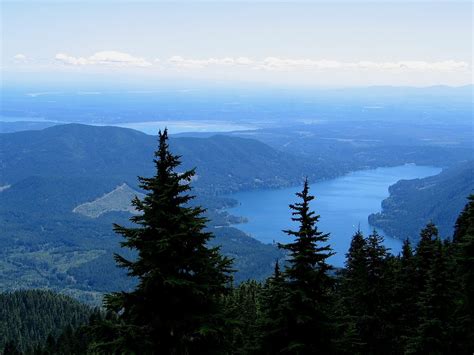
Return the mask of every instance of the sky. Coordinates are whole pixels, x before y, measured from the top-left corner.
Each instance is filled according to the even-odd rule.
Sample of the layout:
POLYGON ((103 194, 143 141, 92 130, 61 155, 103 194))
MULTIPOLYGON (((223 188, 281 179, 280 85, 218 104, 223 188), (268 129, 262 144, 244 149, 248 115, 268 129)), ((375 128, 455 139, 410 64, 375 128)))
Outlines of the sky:
POLYGON ((171 2, 153 1, 49 1, 2 1, 1 74, 6 82, 25 81, 38 82, 55 80, 72 82, 85 78, 96 81, 120 77, 132 81, 163 80, 195 80, 313 86, 317 87, 390 85, 419 86, 472 84, 472 5, 470 1, 346 1, 301 1, 283 2, 261 1, 233 1, 207 2, 184 0, 171 2))

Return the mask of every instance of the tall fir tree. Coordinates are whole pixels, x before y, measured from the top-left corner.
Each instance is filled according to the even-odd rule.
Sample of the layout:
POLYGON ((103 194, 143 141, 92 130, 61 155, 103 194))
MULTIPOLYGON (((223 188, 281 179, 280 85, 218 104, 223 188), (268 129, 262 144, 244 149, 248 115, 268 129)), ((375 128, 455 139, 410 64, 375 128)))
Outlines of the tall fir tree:
POLYGON ((260 335, 258 353, 271 355, 279 352, 286 347, 289 342, 288 333, 288 321, 289 317, 288 298, 288 292, 284 278, 277 261, 275 266, 273 275, 267 279, 262 290, 261 303, 261 315, 258 326, 258 330, 260 335))
POLYGON ((360 336, 360 320, 367 310, 366 300, 367 286, 367 241, 359 229, 352 237, 348 253, 346 255, 345 267, 342 271, 339 282, 338 293, 338 301, 337 314, 339 330, 338 345, 338 352, 348 354, 355 354, 363 352, 365 345, 360 336))
POLYGON ((365 303, 366 308, 364 313, 360 318, 359 328, 361 339, 365 346, 364 353, 371 354, 378 354, 386 351, 388 338, 387 330, 386 317, 388 310, 386 302, 386 296, 390 287, 387 283, 386 275, 387 267, 387 250, 383 244, 384 239, 375 230, 368 236, 366 249, 367 261, 367 273, 365 303))
POLYGON ((456 280, 458 284, 457 291, 456 323, 457 327, 456 331, 457 337, 457 341, 460 345, 459 352, 468 354, 474 352, 474 195, 469 195, 468 202, 457 220, 453 237, 453 245, 456 270, 456 280))
POLYGON ((118 292, 106 295, 105 302, 107 309, 117 312, 119 319, 119 326, 103 333, 105 338, 96 346, 95 350, 106 349, 121 352, 174 354, 211 353, 219 349, 219 341, 222 337, 224 320, 220 300, 222 294, 227 292, 230 281, 231 261, 220 255, 218 248, 211 248, 206 245, 212 235, 205 230, 206 219, 202 217, 203 209, 199 207, 190 207, 189 202, 194 197, 188 194, 191 180, 195 173, 194 169, 180 173, 176 170, 181 164, 179 156, 173 155, 169 150, 167 129, 163 133, 159 132, 159 146, 154 159, 156 174, 150 178, 139 177, 140 187, 147 193, 143 200, 136 198, 131 202, 139 213, 130 219, 136 226, 129 228, 114 224, 114 230, 126 239, 120 244, 137 252, 137 258, 129 261, 116 253, 115 259, 119 266, 127 269, 129 275, 138 279, 138 286, 132 292, 118 292))
POLYGON ((229 353, 242 354, 253 354, 257 350, 259 341, 259 323, 261 316, 260 304, 262 289, 262 284, 254 280, 248 280, 233 288, 231 292, 223 298, 223 304, 226 314, 226 318, 230 320, 227 326, 225 337, 227 346, 229 353))
POLYGON ((434 258, 436 246, 436 242, 439 235, 437 227, 431 222, 422 229, 420 233, 420 237, 416 249, 416 254, 415 259, 417 280, 418 292, 422 292, 425 287, 428 273, 431 266, 431 263, 434 258))
POLYGON ((20 355, 22 354, 18 349, 16 345, 13 341, 7 341, 5 344, 5 345, 2 352, 3 355, 20 355))
POLYGON ((419 311, 419 316, 416 331, 409 340, 407 347, 407 352, 417 354, 448 354, 452 353, 452 337, 450 320, 453 307, 452 286, 450 281, 451 277, 448 273, 448 262, 443 244, 439 237, 433 242, 432 253, 432 257, 426 277, 425 286, 420 293, 417 304, 419 311))
POLYGON ((306 178, 302 192, 296 194, 302 201, 289 205, 292 212, 292 220, 299 223, 299 230, 285 230, 284 232, 295 238, 294 242, 279 246, 288 252, 288 264, 284 273, 288 291, 288 343, 282 351, 291 353, 302 354, 319 352, 324 353, 330 352, 333 345, 332 338, 334 331, 331 318, 332 292, 334 280, 328 273, 331 267, 326 260, 333 254, 331 247, 327 244, 329 235, 319 231, 316 225, 320 217, 310 210, 310 203, 314 198, 309 192, 309 184, 306 178))
POLYGON ((393 286, 392 311, 391 318, 394 322, 394 338, 396 345, 397 352, 403 352, 407 345, 408 338, 416 332, 416 328, 418 324, 417 319, 417 309, 418 289, 416 284, 417 280, 415 266, 415 258, 410 241, 407 238, 403 243, 401 255, 396 258, 397 262, 394 267, 395 277, 393 281, 393 286))

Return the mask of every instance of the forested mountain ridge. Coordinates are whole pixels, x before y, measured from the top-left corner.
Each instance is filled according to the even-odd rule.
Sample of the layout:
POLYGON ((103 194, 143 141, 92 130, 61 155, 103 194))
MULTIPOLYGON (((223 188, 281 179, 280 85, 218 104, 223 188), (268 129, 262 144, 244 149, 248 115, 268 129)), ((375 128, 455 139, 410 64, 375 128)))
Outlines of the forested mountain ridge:
MULTIPOLYGON (((45 287, 61 290, 87 301, 94 302, 101 298, 101 293, 114 289, 126 289, 134 284, 113 264, 112 253, 118 248, 118 240, 111 230, 112 221, 125 221, 131 215, 119 209, 93 218, 73 212, 77 207, 95 200, 125 183, 139 193, 136 176, 152 174, 151 161, 157 138, 130 129, 76 125, 62 125, 43 130, 0 135, 0 178, 3 188, 0 194, 0 222, 2 226, 2 235, 0 239, 0 289, 7 290, 22 288, 45 287), (102 275, 114 275, 103 279, 102 275)), ((260 279, 269 274, 273 260, 281 256, 274 246, 262 244, 229 225, 232 218, 219 210, 231 203, 228 199, 214 196, 217 192, 265 186, 282 186, 299 182, 306 169, 306 163, 289 155, 282 154, 255 140, 221 136, 208 138, 171 138, 173 148, 189 157, 183 167, 190 168, 199 167, 193 183, 199 195, 196 201, 208 208, 207 216, 212 219, 208 228, 215 229, 217 237, 212 243, 222 245, 224 253, 235 258, 240 271, 235 280, 240 282, 250 277, 260 279), (293 164, 300 168, 296 172, 290 168, 293 164)))
POLYGON ((466 203, 466 199, 474 190, 474 161, 469 161, 457 164, 444 170, 438 175, 421 179, 407 180, 402 180, 389 187, 390 196, 382 202, 382 212, 369 215, 369 222, 374 226, 380 228, 390 235, 400 239, 409 238, 416 242, 418 235, 418 231, 427 223, 431 221, 437 225, 441 236, 446 237, 452 235, 457 217, 466 203))
MULTIPOLYGON (((38 131, 29 131, 1 134, 0 152, 2 159, 0 185, 12 185, 30 176, 52 177, 78 177, 111 178, 115 181, 125 182, 134 187, 136 176, 150 174, 151 170, 147 162, 154 149, 156 137, 126 128, 92 126, 76 124, 67 124, 48 128, 38 131)), ((171 147, 178 154, 184 156, 183 168, 199 167, 197 172, 198 176, 194 184, 196 189, 208 191, 212 193, 259 187, 278 187, 298 183, 305 174, 316 177, 318 173, 305 160, 289 154, 282 153, 258 141, 251 139, 218 135, 207 138, 198 138, 184 137, 171 139, 171 147)))

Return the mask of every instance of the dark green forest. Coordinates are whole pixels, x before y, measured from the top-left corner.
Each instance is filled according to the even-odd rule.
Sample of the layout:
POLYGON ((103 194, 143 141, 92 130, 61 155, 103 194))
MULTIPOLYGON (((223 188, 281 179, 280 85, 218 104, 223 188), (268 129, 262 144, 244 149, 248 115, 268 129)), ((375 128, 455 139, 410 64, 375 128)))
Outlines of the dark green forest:
POLYGON ((5 349, 4 353, 9 353, 7 349, 17 348, 17 349, 27 353, 32 353, 36 349, 40 349, 44 342, 49 336, 49 341, 59 338, 63 332, 70 333, 75 329, 87 323, 94 310, 87 306, 67 296, 43 290, 26 290, 0 294, 0 345, 5 349))
POLYGON ((193 199, 190 186, 195 170, 180 171, 180 157, 170 153, 166 129, 159 137, 159 147, 155 153, 153 177, 139 177, 141 189, 146 193, 143 199, 134 199, 133 204, 140 213, 132 217, 127 225, 114 224, 114 230, 121 238, 121 248, 114 256, 116 262, 135 283, 130 291, 111 291, 105 296, 103 310, 94 311, 86 307, 72 307, 75 303, 49 293, 17 293, 5 295, 2 305, 19 304, 1 318, 1 329, 6 335, 3 341, 4 354, 32 353, 37 354, 295 354, 472 354, 474 346, 474 195, 470 197, 458 218, 452 238, 442 240, 435 225, 429 222, 421 231, 417 244, 413 245, 407 240, 400 255, 393 255, 383 246, 383 239, 375 230, 367 237, 358 232, 353 236, 344 269, 333 269, 327 260, 332 254, 330 231, 320 231, 318 227, 319 215, 308 206, 313 197, 306 182, 290 207, 297 229, 284 231, 295 239, 292 243, 279 245, 281 254, 276 255, 273 275, 262 282, 251 280, 237 284, 232 278, 237 265, 212 242, 213 236, 206 227, 208 222, 201 207, 190 203, 193 199), (43 297, 53 306, 25 307, 43 297), (11 318, 18 322, 20 331, 11 332, 11 318), (60 319, 51 326, 51 312, 60 319))
POLYGON ((412 230, 419 230, 430 220, 437 225, 440 235, 445 236, 452 235, 454 226, 459 213, 466 200, 473 190, 474 162, 471 160, 456 164, 444 170, 440 174, 422 179, 402 180, 389 187, 390 196, 382 202, 382 212, 369 215, 369 223, 373 226, 380 228, 389 235, 403 240, 412 234, 411 240, 416 242, 418 239, 413 235, 412 230))

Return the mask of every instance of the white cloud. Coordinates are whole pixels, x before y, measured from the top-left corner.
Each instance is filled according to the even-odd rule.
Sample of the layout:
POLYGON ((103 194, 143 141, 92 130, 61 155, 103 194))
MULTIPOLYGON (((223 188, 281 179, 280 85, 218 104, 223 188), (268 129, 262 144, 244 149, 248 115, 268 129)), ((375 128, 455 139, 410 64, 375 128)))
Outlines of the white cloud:
POLYGON ((147 67, 153 65, 145 59, 140 57, 135 57, 127 53, 120 52, 116 51, 102 51, 96 53, 89 57, 75 57, 62 53, 56 54, 55 59, 63 64, 76 66, 95 65, 125 66, 132 67, 147 67))
POLYGON ((319 60, 309 59, 297 59, 270 57, 260 60, 256 60, 245 57, 231 58, 233 57, 198 59, 188 58, 184 58, 180 56, 174 56, 168 59, 168 64, 179 68, 190 69, 196 69, 205 68, 213 66, 233 66, 248 67, 268 71, 306 71, 310 70, 314 71, 331 70, 368 70, 391 71, 403 70, 406 71, 452 71, 468 69, 469 65, 467 62, 450 60, 433 62, 408 60, 406 61, 382 62, 368 61, 357 61, 349 62, 334 60, 323 59, 319 60))
POLYGON ((26 55, 22 54, 15 54, 17 55, 13 56, 14 61, 19 63, 23 63, 27 61, 27 59, 28 59, 26 55))
POLYGON ((254 64, 254 61, 252 59, 245 57, 239 57, 234 61, 239 65, 250 65, 254 64))
POLYGON ((230 57, 218 58, 196 59, 190 59, 184 58, 180 56, 174 56, 168 59, 168 63, 177 67, 182 68, 202 68, 210 66, 226 66, 243 65, 247 65, 252 61, 249 59, 244 57, 240 57, 235 59, 230 57))
POLYGON ((258 68, 266 70, 284 70, 307 69, 338 69, 342 68, 342 63, 337 61, 331 60, 322 60, 300 59, 288 59, 273 57, 268 57, 260 62, 258 68))
POLYGON ((352 62, 345 62, 334 60, 289 59, 285 59, 273 57, 269 57, 260 62, 259 69, 280 71, 299 70, 326 70, 330 69, 349 70, 375 70, 392 71, 396 70, 417 71, 450 71, 466 69, 469 67, 469 63, 462 61, 455 61, 451 60, 434 62, 420 61, 407 61, 385 62, 364 61, 352 62))
MULTIPOLYGON (((439 61, 408 60, 394 61, 372 61, 368 60, 354 61, 343 61, 331 59, 293 58, 268 57, 261 59, 254 59, 242 56, 236 57, 186 58, 182 56, 173 56, 163 61, 157 58, 150 61, 141 57, 135 57, 130 54, 116 51, 100 51, 88 57, 75 57, 59 52, 55 57, 56 61, 70 66, 83 66, 100 65, 120 67, 151 67, 161 70, 166 69, 193 70, 232 69, 246 69, 264 72, 272 71, 310 73, 331 72, 363 72, 367 71, 374 72, 396 73, 427 72, 438 73, 461 72, 469 70, 471 66, 468 62, 451 60, 439 61)), ((25 55, 19 54, 14 58, 19 62, 27 60, 25 55)))
POLYGON ((73 57, 62 53, 58 53, 55 57, 56 60, 64 64, 71 65, 83 65, 92 64, 86 58, 80 57, 73 57))

